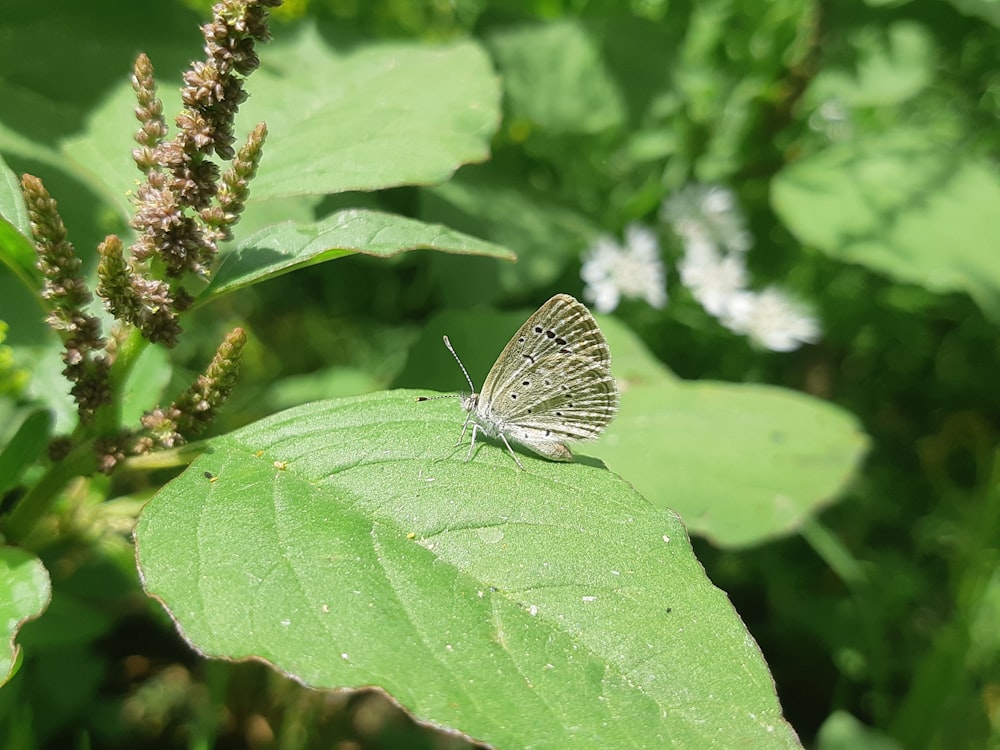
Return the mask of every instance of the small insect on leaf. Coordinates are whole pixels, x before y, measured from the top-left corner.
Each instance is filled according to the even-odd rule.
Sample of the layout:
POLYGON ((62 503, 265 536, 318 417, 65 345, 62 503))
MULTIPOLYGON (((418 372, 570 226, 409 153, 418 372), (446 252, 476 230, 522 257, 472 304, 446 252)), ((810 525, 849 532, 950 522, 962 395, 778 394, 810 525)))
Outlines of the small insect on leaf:
POLYGON ((525 468, 511 446, 512 442, 548 459, 556 461, 572 461, 574 456, 564 442, 570 440, 584 441, 596 439, 618 412, 619 392, 612 373, 609 347, 594 318, 585 306, 569 295, 559 294, 551 298, 529 317, 503 349, 487 376, 481 392, 477 393, 466 369, 446 336, 444 342, 459 364, 473 392, 462 400, 462 406, 468 414, 462 432, 462 440, 471 421, 472 433, 467 461, 471 459, 478 434, 502 441, 520 469, 525 468))

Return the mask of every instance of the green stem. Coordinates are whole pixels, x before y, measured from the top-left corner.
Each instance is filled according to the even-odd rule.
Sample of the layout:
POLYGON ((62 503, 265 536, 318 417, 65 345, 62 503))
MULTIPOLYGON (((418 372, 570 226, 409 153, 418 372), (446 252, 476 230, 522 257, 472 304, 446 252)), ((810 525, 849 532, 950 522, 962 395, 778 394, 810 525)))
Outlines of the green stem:
POLYGON ((111 402, 98 410, 92 423, 78 426, 72 437, 74 446, 68 455, 48 468, 39 481, 21 499, 14 508, 5 525, 5 534, 15 542, 23 542, 34 530, 38 523, 50 510, 65 488, 75 477, 92 475, 96 469, 96 461, 94 453, 94 440, 103 437, 116 435, 120 429, 121 409, 125 381, 147 344, 137 329, 131 328, 119 346, 118 353, 110 374, 111 402))
POLYGON ((866 580, 866 575, 862 567, 847 548, 841 543, 839 539, 817 520, 813 518, 806 521, 800 531, 801 535, 814 550, 852 591, 857 591, 858 587, 864 584, 866 580))
POLYGON ((86 426, 85 436, 96 438, 112 436, 118 433, 121 425, 122 402, 125 396, 125 382, 148 343, 137 328, 129 326, 127 334, 118 346, 117 354, 109 375, 109 387, 112 401, 98 410, 92 424, 86 426))
POLYGON ((51 466, 40 479, 21 499, 14 508, 6 522, 5 535, 13 541, 20 543, 27 539, 38 523, 50 510, 68 484, 77 476, 91 474, 96 468, 92 442, 86 441, 73 448, 65 458, 51 466))
POLYGON ((158 450, 126 458, 120 467, 121 471, 144 472, 169 468, 185 467, 206 450, 207 441, 198 441, 173 448, 158 450))

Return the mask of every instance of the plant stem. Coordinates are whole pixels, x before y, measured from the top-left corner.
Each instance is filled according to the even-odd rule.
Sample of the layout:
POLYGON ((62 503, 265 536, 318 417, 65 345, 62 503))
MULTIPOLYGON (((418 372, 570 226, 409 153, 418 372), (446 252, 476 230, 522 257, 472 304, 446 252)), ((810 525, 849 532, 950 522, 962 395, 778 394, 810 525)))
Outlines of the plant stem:
POLYGON ((125 396, 124 387, 128 377, 140 355, 144 352, 148 343, 137 328, 128 325, 128 332, 119 345, 117 353, 109 374, 109 387, 111 394, 111 402, 103 406, 97 411, 93 423, 85 427, 84 436, 97 438, 113 436, 119 432, 121 425, 122 402, 125 396))
POLYGON ((65 458, 52 465, 41 478, 21 499, 14 508, 6 523, 5 535, 14 542, 21 543, 30 535, 40 521, 51 508, 70 481, 78 476, 92 474, 96 467, 93 446, 89 440, 75 446, 65 458))

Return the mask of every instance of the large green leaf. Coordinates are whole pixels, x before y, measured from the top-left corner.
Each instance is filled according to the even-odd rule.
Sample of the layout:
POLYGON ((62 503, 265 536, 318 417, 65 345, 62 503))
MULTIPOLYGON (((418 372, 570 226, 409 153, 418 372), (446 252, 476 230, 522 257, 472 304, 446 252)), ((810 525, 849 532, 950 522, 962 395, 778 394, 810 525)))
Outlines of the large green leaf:
MULTIPOLYGON (((487 159, 489 142, 499 120, 499 86, 485 53, 472 41, 436 48, 413 44, 381 43, 340 54, 329 46, 311 25, 304 25, 296 35, 280 36, 260 50, 263 66, 247 80, 248 99, 237 118, 237 139, 243 139, 257 121, 267 122, 268 134, 260 170, 250 189, 253 201, 292 195, 317 195, 443 181, 462 164, 487 159)), ((121 84, 94 115, 85 134, 66 143, 66 151, 124 212, 129 209, 126 198, 139 176, 131 157, 129 144, 137 127, 133 114, 134 97, 123 70, 121 84)), ((173 113, 177 106, 177 94, 161 83, 166 112, 173 113)))
POLYGON ((836 259, 858 263, 937 292, 965 291, 990 315, 1000 320, 1000 238, 1000 182, 996 170, 944 143, 932 133, 902 130, 830 148, 783 170, 774 181, 772 196, 775 209, 801 242, 816 246, 836 259))
POLYGON ((266 63, 249 81, 253 94, 241 113, 245 128, 262 119, 268 123, 269 135, 263 168, 252 186, 256 198, 376 189, 400 185, 433 184, 447 179, 460 165, 487 159, 489 144, 500 120, 500 87, 486 54, 474 41, 463 41, 436 48, 425 44, 383 43, 341 54, 335 51, 308 25, 297 36, 261 51, 266 63))
POLYGON ((811 82, 807 94, 809 106, 817 108, 832 102, 849 110, 856 108, 896 106, 916 96, 931 83, 938 63, 935 54, 933 35, 928 27, 911 21, 899 21, 885 26, 863 26, 850 34, 848 43, 853 50, 840 67, 832 65, 820 71, 811 82))
POLYGON ((649 505, 623 481, 589 461, 561 465, 523 456, 523 472, 501 446, 483 443, 466 463, 467 447, 454 445, 464 414, 453 399, 417 404, 409 391, 306 404, 211 441, 211 448, 155 496, 142 512, 136 531, 138 561, 146 590, 166 605, 184 635, 199 650, 213 657, 264 659, 309 685, 328 688, 378 685, 422 719, 460 730, 499 747, 562 748, 656 747, 665 748, 799 747, 782 715, 761 654, 724 595, 707 580, 676 515, 649 505))
POLYGON ((4 626, 3 641, 4 647, 0 654, 0 686, 11 678, 19 662, 20 648, 14 641, 20 628, 26 621, 36 617, 42 613, 51 599, 51 588, 49 576, 42 562, 29 552, 19 548, 6 546, 0 548, 0 621, 4 626))
POLYGON ((571 21, 557 21, 507 28, 489 35, 489 43, 501 70, 512 117, 522 119, 551 133, 594 133, 621 125, 625 118, 625 107, 620 89, 602 59, 598 44, 581 23, 571 21))
POLYGON ((429 224, 397 215, 363 209, 349 209, 336 213, 317 223, 286 222, 268 227, 249 237, 236 248, 222 253, 219 265, 209 286, 200 295, 200 301, 285 273, 336 258, 357 253, 386 257, 408 250, 424 248, 451 253, 484 255, 513 260, 513 254, 507 249, 436 224, 429 224))

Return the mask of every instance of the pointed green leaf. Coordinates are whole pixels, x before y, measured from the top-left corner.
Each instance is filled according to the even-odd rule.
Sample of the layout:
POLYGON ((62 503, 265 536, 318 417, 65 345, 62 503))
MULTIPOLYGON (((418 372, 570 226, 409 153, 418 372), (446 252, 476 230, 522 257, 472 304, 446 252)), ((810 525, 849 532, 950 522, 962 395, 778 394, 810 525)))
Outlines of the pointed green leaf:
POLYGON ((211 441, 211 449, 146 505, 136 530, 139 566, 147 592, 164 603, 186 638, 201 652, 221 658, 262 658, 307 684, 322 687, 381 686, 421 719, 460 730, 499 747, 568 748, 648 747, 797 748, 797 738, 781 716, 773 684, 759 651, 723 594, 708 581, 675 514, 649 506, 625 483, 589 460, 561 465, 523 455, 521 472, 502 446, 483 443, 466 463, 467 447, 454 445, 464 414, 453 399, 416 403, 413 392, 392 392, 304 405, 211 441))
MULTIPOLYGON (((489 239, 504 246, 518 249, 519 263, 486 268, 473 285, 446 285, 448 298, 455 306, 464 306, 490 298, 495 287, 509 296, 523 295, 525 289, 543 287, 551 284, 564 273, 568 265, 577 264, 580 253, 600 232, 599 227, 589 218, 557 202, 543 191, 533 190, 523 184, 513 184, 489 165, 466 171, 444 184, 423 190, 421 216, 489 239)), ((469 264, 463 263, 461 268, 451 267, 441 273, 469 278, 469 264)))
POLYGON ((435 224, 430 224, 398 215, 363 209, 349 209, 336 213, 317 223, 286 222, 266 228, 249 237, 236 248, 220 253, 220 262, 210 285, 200 294, 199 303, 212 297, 298 269, 356 253, 386 257, 405 251, 424 248, 450 253, 484 255, 513 260, 515 255, 505 248, 435 224))

